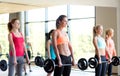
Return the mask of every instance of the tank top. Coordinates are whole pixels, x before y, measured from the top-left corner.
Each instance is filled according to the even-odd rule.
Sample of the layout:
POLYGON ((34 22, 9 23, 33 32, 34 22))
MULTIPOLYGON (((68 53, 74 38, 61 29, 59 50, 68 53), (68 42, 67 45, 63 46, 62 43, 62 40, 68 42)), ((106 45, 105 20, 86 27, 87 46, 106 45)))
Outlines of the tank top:
MULTIPOLYGON (((55 60, 56 57, 54 49, 52 43, 50 45, 50 51, 51 59, 55 60)), ((51 40, 52 42, 52 39, 51 40)))
MULTIPOLYGON (((63 35, 63 36, 58 37, 57 40, 57 45, 63 44, 68 42, 69 41, 68 37, 63 35)), ((59 30, 58 32, 60 32, 59 30)))
POLYGON ((97 37, 97 42, 98 48, 103 49, 105 49, 106 45, 105 40, 101 37, 97 37))
MULTIPOLYGON (((115 49, 114 41, 112 39, 108 39, 109 44, 108 45, 108 50, 111 56, 112 55, 113 57, 115 49)), ((107 60, 109 58, 107 52, 106 55, 107 60)))
MULTIPOLYGON (((24 38, 22 37, 16 37, 13 32, 11 32, 14 45, 16 53, 16 56, 24 56, 24 45, 23 47, 24 42, 24 38)), ((12 50, 10 48, 10 56, 13 56, 12 50)), ((22 33, 21 34, 22 36, 22 33)))

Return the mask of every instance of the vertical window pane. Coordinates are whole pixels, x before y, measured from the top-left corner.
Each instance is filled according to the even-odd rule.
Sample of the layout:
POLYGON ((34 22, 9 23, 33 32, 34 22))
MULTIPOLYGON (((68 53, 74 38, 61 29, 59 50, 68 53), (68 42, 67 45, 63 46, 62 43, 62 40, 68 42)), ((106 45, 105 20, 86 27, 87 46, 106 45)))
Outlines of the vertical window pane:
POLYGON ((0 24, 8 23, 9 19, 9 14, 1 14, 0 17, 0 24))
POLYGON ((48 20, 55 20, 59 17, 58 16, 62 14, 67 15, 67 5, 60 5, 62 6, 58 6, 50 7, 48 9, 48 20))
MULTIPOLYGON (((1 48, 0 53, 8 53, 10 51, 8 50, 9 48, 8 45, 9 47, 8 43, 9 45, 8 40, 8 31, 7 24, 9 21, 9 14, 1 14, 0 17, 0 43, 2 50, 1 48)), ((6 56, 4 57, 3 55, 3 58, 6 58, 6 56)))
POLYGON ((45 21, 45 8, 40 8, 42 9, 36 9, 28 11, 28 15, 29 19, 28 17, 28 22, 33 21, 45 21))
POLYGON ((31 43, 32 43, 33 50, 33 54, 36 55, 38 54, 36 53, 40 53, 43 57, 45 54, 45 26, 44 28, 45 24, 43 23, 29 23, 31 24, 27 24, 29 25, 29 29, 30 35, 29 35, 31 43))
POLYGON ((95 12, 93 11, 95 11, 95 7, 93 6, 86 6, 74 5, 70 5, 70 18, 81 18, 90 17, 94 17, 95 16, 95 12))
POLYGON ((92 19, 87 19, 75 20, 71 20, 70 23, 71 28, 70 26, 71 31, 70 29, 71 33, 71 40, 73 47, 73 48, 75 51, 74 50, 75 58, 79 58, 79 56, 89 58, 89 56, 92 57, 90 56, 94 56, 93 53, 94 55, 92 40, 93 35, 92 37, 93 32, 94 20, 94 18, 90 18, 92 19), (90 54, 88 55, 86 54, 90 54))
POLYGON ((7 24, 5 25, 0 25, 0 44, 2 48, 2 51, 0 52, 4 53, 8 53, 9 52, 8 48, 9 49, 8 45, 9 47, 8 43, 9 45, 8 40, 8 35, 7 24))
POLYGON ((52 29, 56 29, 55 21, 50 21, 52 22, 48 22, 48 32, 52 29))

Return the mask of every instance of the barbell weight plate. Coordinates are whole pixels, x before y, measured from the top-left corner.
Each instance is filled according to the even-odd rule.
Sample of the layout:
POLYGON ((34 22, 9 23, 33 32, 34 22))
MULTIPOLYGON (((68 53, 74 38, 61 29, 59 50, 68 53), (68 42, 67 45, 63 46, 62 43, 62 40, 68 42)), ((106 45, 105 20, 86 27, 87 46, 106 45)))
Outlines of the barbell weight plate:
POLYGON ((55 70, 55 65, 54 61, 50 59, 46 59, 44 62, 44 68, 45 72, 49 73, 53 72, 54 68, 55 70))
POLYGON ((38 56, 36 56, 35 59, 34 63, 35 61, 35 65, 42 67, 43 67, 44 63, 44 59, 42 57, 38 56))
POLYGON ((1 52, 0 54, 0 58, 2 56, 1 52))
POLYGON ((117 56, 113 56, 112 59, 112 63, 114 66, 118 66, 120 62, 120 60, 117 56))
POLYGON ((9 58, 9 56, 10 55, 6 54, 6 58, 9 58))
POLYGON ((1 60, 0 63, 0 67, 2 71, 6 71, 7 69, 7 64, 6 60, 1 60))
POLYGON ((98 62, 96 58, 92 57, 88 60, 89 66, 91 68, 96 68, 98 64, 98 62))
POLYGON ((82 70, 86 70, 88 67, 88 63, 86 59, 84 58, 82 58, 78 60, 78 64, 77 64, 79 69, 82 70))

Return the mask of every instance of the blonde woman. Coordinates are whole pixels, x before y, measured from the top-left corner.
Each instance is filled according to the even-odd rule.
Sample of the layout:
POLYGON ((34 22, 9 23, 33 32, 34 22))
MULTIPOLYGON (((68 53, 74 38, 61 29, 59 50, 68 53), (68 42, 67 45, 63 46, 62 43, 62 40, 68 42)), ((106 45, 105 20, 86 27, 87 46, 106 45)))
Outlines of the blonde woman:
MULTIPOLYGON (((106 43, 109 53, 111 56, 111 57, 116 56, 116 51, 114 42, 112 38, 114 35, 114 30, 111 28, 110 28, 106 30, 106 37, 105 35, 106 39, 106 43)), ((108 76, 111 76, 112 74, 112 63, 109 63, 108 66, 107 71, 108 69, 108 76)), ((106 59, 108 60, 109 59, 108 54, 107 52, 106 54, 106 59)))
MULTIPOLYGON (((93 43, 95 48, 95 58, 98 60, 98 62, 99 63, 98 66, 95 68, 95 76, 105 76, 106 75, 107 63, 102 63, 103 61, 106 61, 105 53, 106 53, 106 50, 107 52, 109 51, 107 50, 106 43, 105 43, 105 39, 102 37, 102 33, 103 33, 103 26, 102 25, 96 25, 96 26, 94 26, 94 28, 93 28, 93 34, 94 34, 94 37, 93 37, 93 43)), ((109 55, 109 59, 111 59, 110 55, 109 55)), ((108 53, 109 54, 109 53, 108 53)))

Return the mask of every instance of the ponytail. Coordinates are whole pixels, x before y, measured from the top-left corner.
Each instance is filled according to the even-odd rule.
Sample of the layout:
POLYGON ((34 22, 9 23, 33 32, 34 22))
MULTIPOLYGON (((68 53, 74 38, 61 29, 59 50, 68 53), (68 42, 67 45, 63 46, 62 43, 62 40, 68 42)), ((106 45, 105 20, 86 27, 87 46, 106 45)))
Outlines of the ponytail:
POLYGON ((93 38, 96 34, 96 26, 94 26, 93 29, 93 38))
POLYGON ((8 31, 10 32, 12 29, 12 25, 10 21, 8 24, 8 31))

